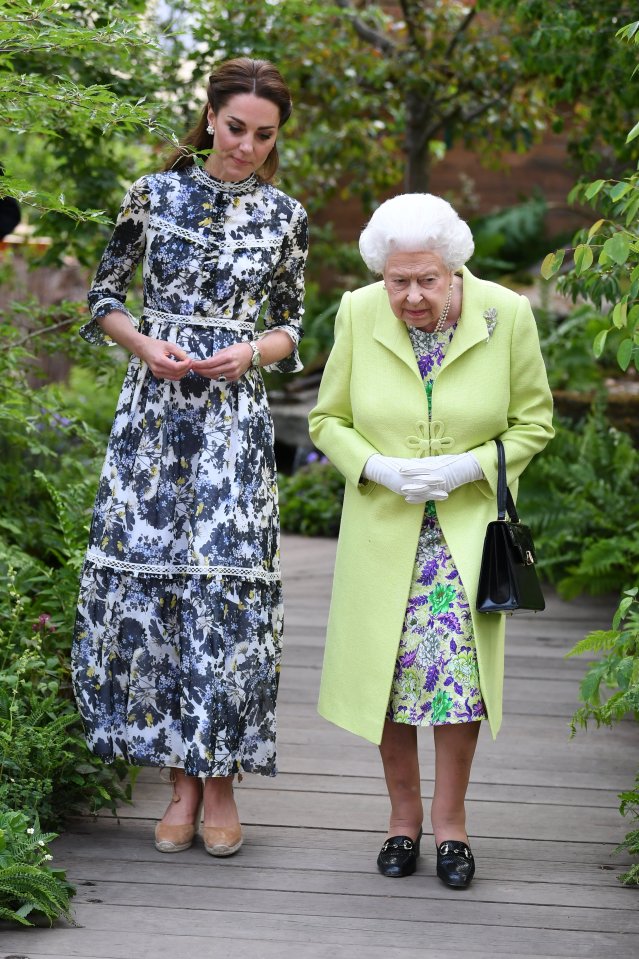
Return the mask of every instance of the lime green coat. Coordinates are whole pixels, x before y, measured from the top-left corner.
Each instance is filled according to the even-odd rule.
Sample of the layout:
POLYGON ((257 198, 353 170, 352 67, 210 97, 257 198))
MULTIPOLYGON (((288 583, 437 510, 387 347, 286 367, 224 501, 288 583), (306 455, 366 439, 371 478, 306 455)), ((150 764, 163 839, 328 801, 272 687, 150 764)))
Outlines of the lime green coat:
POLYGON ((405 324, 393 315, 382 282, 345 294, 336 319, 335 342, 323 376, 317 404, 310 414, 311 438, 347 479, 337 555, 318 710, 325 718, 375 743, 380 743, 420 531, 424 505, 411 505, 384 487, 359 481, 366 461, 374 453, 406 457, 473 451, 486 479, 455 489, 446 501, 436 503, 438 519, 472 607, 481 688, 493 736, 501 725, 504 660, 504 616, 473 612, 486 523, 496 518, 496 436, 504 441, 510 489, 516 495, 518 476, 552 437, 552 401, 529 300, 501 286, 476 278, 464 267, 462 315, 434 385, 430 424, 425 393, 405 324))

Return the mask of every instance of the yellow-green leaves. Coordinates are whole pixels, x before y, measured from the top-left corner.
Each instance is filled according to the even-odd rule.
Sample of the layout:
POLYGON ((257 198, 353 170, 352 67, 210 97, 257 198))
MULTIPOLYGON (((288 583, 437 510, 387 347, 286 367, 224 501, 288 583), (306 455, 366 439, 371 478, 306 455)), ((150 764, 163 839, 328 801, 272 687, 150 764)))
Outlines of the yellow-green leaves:
POLYGON ((557 250, 555 253, 549 253, 543 260, 541 268, 541 273, 544 278, 548 280, 559 270, 564 260, 565 254, 565 250, 557 250))
POLYGON ((574 255, 574 261, 576 270, 578 274, 582 274, 592 265, 594 257, 592 248, 587 244, 582 243, 575 248, 574 255))
POLYGON ((611 260, 620 265, 624 264, 628 258, 630 250, 630 243, 628 237, 622 233, 618 232, 604 242, 603 251, 611 260))

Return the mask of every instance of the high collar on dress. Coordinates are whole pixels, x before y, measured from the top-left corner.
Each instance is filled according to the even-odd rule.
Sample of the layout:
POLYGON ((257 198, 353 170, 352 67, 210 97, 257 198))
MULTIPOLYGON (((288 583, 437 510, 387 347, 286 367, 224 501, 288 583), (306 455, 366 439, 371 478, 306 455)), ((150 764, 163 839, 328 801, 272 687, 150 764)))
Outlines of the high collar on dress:
POLYGON ((254 172, 249 177, 239 181, 229 181, 217 179, 195 163, 188 168, 191 176, 201 185, 208 189, 233 195, 242 195, 254 192, 260 181, 254 172))

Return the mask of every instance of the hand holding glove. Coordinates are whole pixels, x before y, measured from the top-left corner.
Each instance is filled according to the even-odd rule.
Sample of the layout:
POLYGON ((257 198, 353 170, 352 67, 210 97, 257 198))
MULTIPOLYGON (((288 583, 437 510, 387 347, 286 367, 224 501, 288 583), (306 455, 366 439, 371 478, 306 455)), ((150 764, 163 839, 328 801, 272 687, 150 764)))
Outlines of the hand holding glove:
POLYGON ((406 472, 418 460, 395 457, 389 457, 374 453, 367 461, 363 470, 363 476, 370 481, 383 485, 391 491, 404 497, 407 502, 416 503, 428 500, 443 500, 447 498, 443 479, 437 475, 426 476, 423 468, 419 471, 420 475, 414 476, 406 472), (414 499, 415 494, 422 498, 414 499))
POLYGON ((447 494, 453 490, 466 483, 479 481, 484 478, 483 472, 475 456, 469 452, 460 454, 424 457, 408 461, 401 469, 401 473, 405 479, 404 491, 408 490, 406 485, 412 481, 414 485, 414 489, 410 491, 410 497, 406 496, 406 501, 416 503, 423 502, 433 497, 421 495, 420 487, 439 480, 441 484, 440 488, 447 494))

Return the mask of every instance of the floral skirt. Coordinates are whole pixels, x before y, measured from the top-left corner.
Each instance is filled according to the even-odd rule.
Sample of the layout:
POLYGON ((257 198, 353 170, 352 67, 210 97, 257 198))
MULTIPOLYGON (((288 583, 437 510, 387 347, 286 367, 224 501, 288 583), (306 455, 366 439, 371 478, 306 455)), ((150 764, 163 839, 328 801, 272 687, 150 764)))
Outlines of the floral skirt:
POLYGON ((462 723, 483 719, 486 715, 480 688, 476 650, 469 604, 458 572, 454 565, 435 512, 434 504, 427 502, 422 526, 386 717, 392 722, 423 726, 431 726, 462 723))
POLYGON ((280 585, 252 582, 231 577, 177 576, 172 579, 132 575, 95 567, 87 561, 82 578, 72 658, 74 689, 90 749, 108 762, 119 756, 134 765, 179 766, 192 776, 225 776, 242 771, 272 776, 276 774, 276 701, 280 659, 283 611, 280 585))

